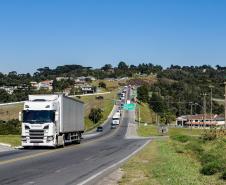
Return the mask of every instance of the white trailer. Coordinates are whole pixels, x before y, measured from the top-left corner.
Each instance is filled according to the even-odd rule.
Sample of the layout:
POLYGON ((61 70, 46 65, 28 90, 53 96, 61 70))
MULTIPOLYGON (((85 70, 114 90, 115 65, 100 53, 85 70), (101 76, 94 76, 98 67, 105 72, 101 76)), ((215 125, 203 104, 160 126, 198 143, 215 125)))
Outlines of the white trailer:
POLYGON ((25 102, 23 111, 18 118, 22 121, 22 147, 37 146, 46 146, 51 147, 64 146, 65 143, 71 143, 73 142, 80 143, 81 138, 84 131, 84 103, 78 100, 70 98, 61 94, 59 95, 29 95, 29 100, 25 102))

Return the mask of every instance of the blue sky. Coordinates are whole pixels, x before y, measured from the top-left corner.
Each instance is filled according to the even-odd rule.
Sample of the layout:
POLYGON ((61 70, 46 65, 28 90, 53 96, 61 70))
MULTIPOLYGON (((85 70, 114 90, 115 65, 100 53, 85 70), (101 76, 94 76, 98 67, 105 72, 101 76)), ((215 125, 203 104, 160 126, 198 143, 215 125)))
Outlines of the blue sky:
POLYGON ((107 63, 115 65, 122 60, 129 64, 137 64, 143 62, 149 62, 167 67, 172 64, 185 65, 199 65, 208 64, 214 66, 217 64, 224 66, 226 65, 226 1, 222 0, 108 0, 13 0, 0 0, 0 72, 7 72, 15 70, 21 73, 28 72, 34 72, 37 68, 48 66, 53 68, 59 65, 70 64, 80 64, 85 66, 100 67, 107 63))

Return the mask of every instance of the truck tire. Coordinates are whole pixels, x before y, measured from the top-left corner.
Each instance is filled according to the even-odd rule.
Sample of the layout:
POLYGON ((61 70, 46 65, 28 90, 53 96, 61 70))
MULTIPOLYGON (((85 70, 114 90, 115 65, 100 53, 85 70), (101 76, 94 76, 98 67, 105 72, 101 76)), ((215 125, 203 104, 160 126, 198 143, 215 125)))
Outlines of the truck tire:
POLYGON ((78 136, 78 140, 76 140, 76 142, 74 143, 79 144, 81 143, 81 134, 79 132, 78 136))

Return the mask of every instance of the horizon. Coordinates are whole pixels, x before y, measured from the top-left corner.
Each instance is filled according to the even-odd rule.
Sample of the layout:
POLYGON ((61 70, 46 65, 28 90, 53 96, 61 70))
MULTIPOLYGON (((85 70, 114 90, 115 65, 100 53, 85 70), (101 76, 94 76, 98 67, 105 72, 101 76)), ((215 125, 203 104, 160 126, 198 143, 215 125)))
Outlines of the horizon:
POLYGON ((38 68, 47 67, 54 68, 58 66, 76 64, 95 68, 99 68, 108 63, 116 66, 118 62, 123 61, 130 65, 137 65, 141 63, 151 63, 155 65, 160 65, 164 68, 170 67, 170 65, 191 66, 197 66, 208 65, 215 67, 216 65, 225 66, 226 56, 226 22, 225 1, 199 0, 195 1, 163 0, 155 1, 139 0, 109 1, 98 0, 74 1, 70 0, 66 2, 58 0, 35 1, 23 0, 24 1, 9 0, 0 2, 0 37, 1 43, 0 47, 1 53, 0 58, 1 68, 1 72, 6 73, 13 71, 20 73, 34 73, 38 68))

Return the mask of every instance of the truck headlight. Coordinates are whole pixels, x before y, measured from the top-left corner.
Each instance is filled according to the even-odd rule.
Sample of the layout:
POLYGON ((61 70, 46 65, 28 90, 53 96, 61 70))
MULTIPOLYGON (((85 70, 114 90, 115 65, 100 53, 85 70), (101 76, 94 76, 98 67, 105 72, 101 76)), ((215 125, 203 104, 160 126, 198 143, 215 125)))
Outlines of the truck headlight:
POLYGON ((27 141, 26 136, 22 136, 21 139, 23 141, 27 141))
POLYGON ((47 141, 51 141, 55 139, 54 138, 53 136, 47 136, 47 141))

